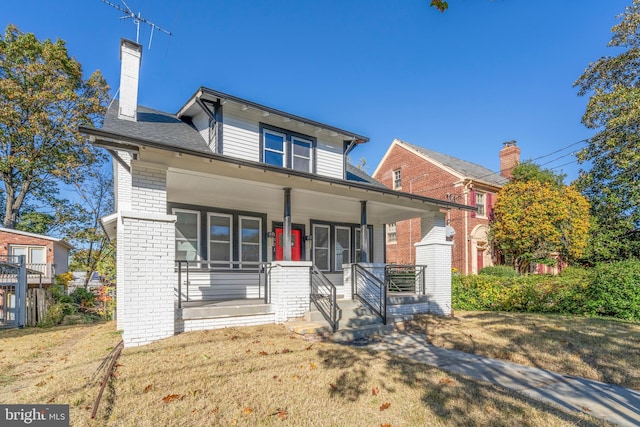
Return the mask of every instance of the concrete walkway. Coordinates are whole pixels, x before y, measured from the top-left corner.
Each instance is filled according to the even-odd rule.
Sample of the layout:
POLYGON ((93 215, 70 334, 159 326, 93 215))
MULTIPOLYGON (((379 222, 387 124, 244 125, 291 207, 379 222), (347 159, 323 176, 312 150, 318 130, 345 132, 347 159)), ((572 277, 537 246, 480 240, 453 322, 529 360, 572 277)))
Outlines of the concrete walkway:
POLYGON ((493 383, 518 392, 526 396, 587 414, 623 426, 640 426, 640 392, 614 385, 602 383, 597 381, 563 375, 544 370, 437 347, 428 344, 422 335, 396 332, 380 337, 381 341, 368 343, 365 347, 376 350, 384 350, 454 373, 493 383))

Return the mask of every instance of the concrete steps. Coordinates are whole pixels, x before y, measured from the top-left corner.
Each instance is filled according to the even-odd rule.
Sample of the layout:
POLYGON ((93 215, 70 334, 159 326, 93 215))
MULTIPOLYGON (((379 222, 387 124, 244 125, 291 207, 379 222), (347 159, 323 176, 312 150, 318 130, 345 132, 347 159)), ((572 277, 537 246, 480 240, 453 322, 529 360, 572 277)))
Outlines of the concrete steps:
POLYGON ((291 331, 305 335, 317 335, 331 340, 335 342, 351 342, 361 340, 376 335, 380 335, 392 332, 395 328, 393 321, 384 326, 381 318, 375 315, 358 301, 352 300, 338 300, 337 303, 340 310, 339 315, 338 329, 335 333, 331 333, 331 328, 319 311, 313 305, 311 310, 307 312, 303 320, 292 322, 288 322, 287 325, 291 331))

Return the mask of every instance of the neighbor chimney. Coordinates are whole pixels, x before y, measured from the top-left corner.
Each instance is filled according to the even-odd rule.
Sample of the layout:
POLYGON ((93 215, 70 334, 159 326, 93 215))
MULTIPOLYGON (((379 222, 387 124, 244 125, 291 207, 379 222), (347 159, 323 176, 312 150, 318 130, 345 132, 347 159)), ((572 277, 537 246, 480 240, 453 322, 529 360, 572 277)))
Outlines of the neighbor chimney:
POLYGON ((500 162, 500 173, 504 178, 511 179, 512 177, 513 168, 520 163, 520 148, 516 144, 516 140, 512 140, 503 143, 503 149, 499 152, 500 162))
POLYGON ((135 42, 125 39, 121 39, 121 68, 120 85, 119 108, 118 118, 128 120, 137 121, 137 103, 139 74, 142 50, 142 46, 135 42))

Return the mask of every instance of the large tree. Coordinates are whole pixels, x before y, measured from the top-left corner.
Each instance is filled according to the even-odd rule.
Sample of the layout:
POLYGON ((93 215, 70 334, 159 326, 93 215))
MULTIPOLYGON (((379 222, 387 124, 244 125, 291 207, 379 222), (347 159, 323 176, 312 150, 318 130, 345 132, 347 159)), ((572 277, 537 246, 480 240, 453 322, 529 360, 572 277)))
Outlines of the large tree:
POLYGON ((587 245, 589 222, 589 206, 587 201, 574 187, 563 185, 563 177, 532 163, 524 163, 514 168, 513 179, 503 187, 498 194, 490 227, 490 235, 496 248, 501 250, 504 255, 511 260, 514 267, 522 273, 528 272, 531 264, 538 263, 551 263, 555 261, 553 254, 558 253, 565 260, 576 260, 582 256, 587 245))
POLYGON ((613 37, 609 43, 619 53, 614 56, 605 56, 590 64, 574 85, 578 87, 580 96, 590 96, 582 122, 586 127, 598 130, 578 156, 579 161, 591 166, 588 170, 582 172, 576 185, 590 201, 594 222, 592 242, 589 257, 594 261, 623 259, 640 255, 640 14, 640 0, 635 0, 619 17, 620 22, 612 28, 613 37))
POLYGON ((25 204, 29 200, 50 204, 56 198, 58 180, 69 183, 76 181, 83 172, 100 158, 100 153, 88 143, 78 131, 79 125, 96 125, 101 120, 108 97, 108 87, 99 70, 84 80, 81 66, 78 61, 69 56, 64 41, 38 40, 33 33, 23 33, 13 25, 9 25, 0 39, 0 180, 4 197, 4 209, 3 222, 5 227, 14 227, 25 204))

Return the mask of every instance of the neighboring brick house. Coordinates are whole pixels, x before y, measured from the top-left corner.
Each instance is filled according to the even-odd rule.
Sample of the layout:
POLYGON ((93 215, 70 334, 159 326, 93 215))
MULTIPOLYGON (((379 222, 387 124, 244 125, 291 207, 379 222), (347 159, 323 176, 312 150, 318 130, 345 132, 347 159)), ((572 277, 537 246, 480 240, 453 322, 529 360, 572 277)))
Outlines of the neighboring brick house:
MULTIPOLYGON (((474 274, 484 267, 493 265, 496 260, 487 236, 489 220, 496 198, 496 194, 511 176, 512 169, 520 162, 520 150, 514 141, 505 142, 500 154, 501 173, 498 174, 480 165, 395 139, 392 143, 373 174, 374 178, 390 188, 449 202, 456 202, 477 207, 477 212, 443 209, 447 217, 447 237, 453 241, 452 256, 452 267, 464 274, 474 274)), ((387 262, 402 264, 413 264, 415 260, 415 243, 420 240, 421 223, 419 218, 387 225, 387 262)))
POLYGON ((72 246, 63 239, 32 233, 0 227, 0 257, 4 258, 8 255, 25 255, 26 267, 33 272, 27 275, 29 285, 39 284, 41 278, 43 287, 55 283, 55 275, 67 272, 69 261, 69 253, 72 246), (35 271, 41 273, 36 275, 35 271))

